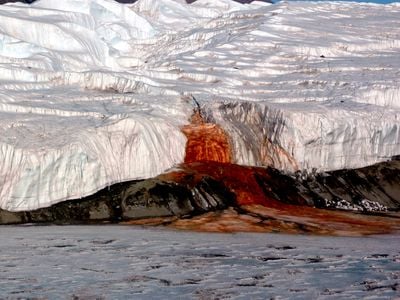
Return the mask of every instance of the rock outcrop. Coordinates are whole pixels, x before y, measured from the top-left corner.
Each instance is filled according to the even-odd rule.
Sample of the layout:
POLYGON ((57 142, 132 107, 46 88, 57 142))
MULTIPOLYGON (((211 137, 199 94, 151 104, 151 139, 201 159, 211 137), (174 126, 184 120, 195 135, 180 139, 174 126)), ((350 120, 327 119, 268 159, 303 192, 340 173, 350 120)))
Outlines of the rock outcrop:
POLYGON ((81 199, 71 200, 56 204, 50 207, 27 212, 10 212, 0 209, 0 224, 41 223, 71 224, 82 223, 120 222, 126 220, 156 217, 169 217, 174 216, 187 217, 203 213, 212 210, 221 210, 234 204, 234 195, 221 183, 209 177, 204 177, 193 186, 161 180, 157 178, 140 181, 135 181, 117 184, 106 188, 91 196, 81 199))
POLYGON ((224 231, 263 231, 304 232, 324 234, 355 234, 380 233, 400 229, 400 216, 395 212, 400 210, 400 158, 396 157, 390 161, 359 169, 338 171, 323 173, 307 173, 285 174, 276 169, 249 167, 211 161, 187 163, 152 179, 115 184, 89 197, 62 202, 47 208, 23 212, 11 212, 0 210, 0 224, 43 223, 68 224, 85 223, 123 222, 133 224, 171 224, 175 227, 201 230, 218 231, 220 227, 224 231))

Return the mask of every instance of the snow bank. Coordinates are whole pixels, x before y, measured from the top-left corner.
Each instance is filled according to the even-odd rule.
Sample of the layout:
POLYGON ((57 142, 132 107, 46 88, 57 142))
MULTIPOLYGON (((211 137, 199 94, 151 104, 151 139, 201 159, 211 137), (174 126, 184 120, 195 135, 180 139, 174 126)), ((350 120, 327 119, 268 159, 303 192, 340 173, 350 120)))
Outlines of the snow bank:
POLYGON ((184 160, 186 139, 180 129, 186 124, 196 105, 191 99, 195 97, 208 121, 217 123, 230 135, 234 162, 249 165, 270 165, 287 170, 310 168, 325 170, 358 167, 378 162, 400 153, 400 55, 400 6, 334 2, 304 3, 300 2, 272 5, 256 1, 251 4, 241 4, 226 0, 211 1, 201 0, 189 5, 183 0, 142 0, 130 5, 123 5, 110 0, 40 0, 31 5, 12 3, 0 6, 0 207, 9 210, 24 210, 47 206, 62 200, 83 197, 115 182, 154 176, 184 160))

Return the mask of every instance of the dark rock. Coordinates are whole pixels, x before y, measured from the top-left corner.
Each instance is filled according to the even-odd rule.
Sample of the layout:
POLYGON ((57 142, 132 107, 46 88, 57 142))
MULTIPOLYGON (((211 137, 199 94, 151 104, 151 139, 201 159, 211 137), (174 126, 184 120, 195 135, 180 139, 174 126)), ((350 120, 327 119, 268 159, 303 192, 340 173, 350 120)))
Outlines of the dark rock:
POLYGON ((209 177, 204 177, 193 187, 173 182, 162 181, 156 178, 140 181, 135 181, 118 184, 106 188, 91 196, 82 199, 65 201, 46 208, 25 212, 11 212, 0 210, 0 224, 43 223, 68 224, 108 222, 119 222, 123 220, 141 219, 145 218, 179 216, 177 217, 192 216, 214 210, 223 209, 234 203, 235 199, 233 193, 226 189, 223 184, 209 177))
POLYGON ((0 210, 0 224, 41 223, 71 224, 80 223, 116 222, 157 217, 189 217, 234 206, 260 204, 267 206, 278 202, 303 206, 312 206, 321 208, 357 210, 361 212, 377 212, 400 209, 400 159, 396 158, 390 161, 355 170, 342 170, 318 174, 306 177, 288 175, 271 168, 251 168, 228 164, 204 162, 185 166, 181 171, 146 180, 126 182, 113 185, 82 199, 65 201, 46 208, 25 212, 11 212, 0 210), (253 189, 258 191, 251 194, 253 189))
POLYGON ((319 174, 315 178, 302 181, 300 186, 313 193, 315 197, 314 200, 314 205, 318 207, 335 207, 336 204, 344 200, 354 207, 358 206, 361 210, 368 211, 378 211, 384 208, 391 210, 400 210, 400 160, 394 157, 391 161, 385 162, 362 168, 353 170, 341 170, 319 174))

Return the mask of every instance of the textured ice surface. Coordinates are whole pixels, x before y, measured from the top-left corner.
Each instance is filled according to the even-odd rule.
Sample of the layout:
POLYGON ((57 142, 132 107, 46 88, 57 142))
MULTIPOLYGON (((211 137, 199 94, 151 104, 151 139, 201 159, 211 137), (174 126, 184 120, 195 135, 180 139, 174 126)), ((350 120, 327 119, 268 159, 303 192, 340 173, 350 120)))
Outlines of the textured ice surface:
POLYGON ((400 4, 382 5, 332 2, 267 4, 259 2, 246 5, 227 0, 210 1, 200 0, 188 6, 184 0, 141 0, 131 5, 123 5, 110 0, 40 0, 29 6, 18 2, 0 6, 0 207, 9 210, 26 210, 46 206, 67 199, 82 197, 114 182, 155 176, 183 160, 186 139, 181 130, 196 106, 192 99, 194 95, 208 121, 219 123, 231 137, 234 162, 249 165, 270 165, 287 170, 314 168, 325 170, 365 166, 400 153, 400 73, 400 4))
POLYGON ((0 248, 0 293, 2 297, 13 299, 32 298, 131 299, 268 299, 276 297, 281 299, 394 299, 400 295, 400 244, 398 236, 374 236, 366 238, 342 238, 269 234, 209 234, 116 226, 26 227, 3 227, 0 248))

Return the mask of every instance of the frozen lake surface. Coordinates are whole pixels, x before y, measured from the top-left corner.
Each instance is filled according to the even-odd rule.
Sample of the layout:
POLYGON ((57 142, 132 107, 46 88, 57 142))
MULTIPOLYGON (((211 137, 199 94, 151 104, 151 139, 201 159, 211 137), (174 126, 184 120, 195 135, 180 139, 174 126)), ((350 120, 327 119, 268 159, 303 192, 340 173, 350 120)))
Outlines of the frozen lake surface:
POLYGON ((300 299, 314 298, 325 299, 349 298, 390 299, 400 297, 400 236, 390 235, 351 238, 269 234, 216 234, 175 231, 159 228, 147 228, 113 225, 98 226, 14 226, 1 228, 0 261, 0 298, 11 299, 31 298, 66 299, 249 299, 283 298, 300 299))

